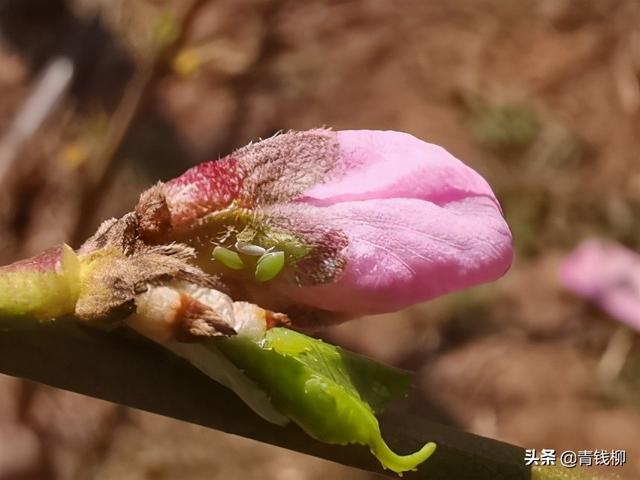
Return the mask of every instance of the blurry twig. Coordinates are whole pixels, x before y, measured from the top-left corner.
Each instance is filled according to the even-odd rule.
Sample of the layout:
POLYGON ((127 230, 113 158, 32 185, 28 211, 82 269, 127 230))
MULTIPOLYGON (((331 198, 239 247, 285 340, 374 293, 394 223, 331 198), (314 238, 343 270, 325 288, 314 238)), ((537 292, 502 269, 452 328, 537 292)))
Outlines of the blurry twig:
POLYGON ((616 35, 605 31, 596 43, 595 41, 590 49, 583 54, 574 58, 571 62, 567 62, 553 74, 534 82, 530 89, 532 93, 538 95, 551 92, 560 88, 571 82, 579 82, 582 76, 594 66, 609 60, 616 46, 617 42, 616 35))
MULTIPOLYGON (((92 163, 91 169, 86 180, 85 197, 100 198, 116 165, 115 159, 120 148, 146 99, 154 90, 153 85, 162 75, 168 62, 181 47, 198 11, 209 0, 192 0, 184 9, 177 22, 179 26, 177 34, 173 39, 157 48, 151 59, 138 66, 137 71, 128 86, 110 122, 110 128, 101 153, 92 163)), ((88 233, 87 222, 91 221, 97 202, 89 201, 82 202, 80 219, 72 236, 71 241, 74 246, 82 242, 88 233)))
POLYGON ((625 41, 621 42, 612 64, 613 74, 617 91, 621 105, 625 112, 629 115, 635 114, 640 108, 640 84, 638 80, 638 74, 640 71, 640 31, 634 30, 625 41))
POLYGON ((58 56, 49 62, 41 76, 35 83, 21 109, 14 119, 10 127, 0 140, 0 186, 5 187, 8 174, 15 169, 18 158, 23 147, 32 137, 43 123, 65 96, 71 85, 74 73, 74 65, 72 60, 65 56, 58 56))
POLYGON ((74 110, 79 111, 97 105, 112 111, 110 107, 122 93, 122 86, 130 75, 132 62, 126 56, 115 38, 102 26, 99 15, 81 18, 74 15, 65 0, 2 0, 0 4, 0 32, 3 43, 20 56, 34 76, 32 88, 0 142, 0 249, 6 259, 33 253, 31 247, 38 244, 40 239, 47 244, 49 237, 56 243, 67 239, 77 223, 77 201, 84 185, 79 172, 61 171, 55 162, 32 149, 25 155, 26 146, 41 142, 40 130, 47 129, 46 139, 54 123, 47 119, 56 116, 56 130, 68 122, 71 109, 59 108, 70 100, 74 101, 74 110), (53 217, 61 219, 54 226, 49 225, 53 217), (50 216, 54 209, 56 217, 50 216))
POLYGON ((617 329, 610 338, 607 344, 606 349, 599 361, 596 372, 598 377, 603 383, 612 381, 619 375, 623 368, 630 352, 633 346, 634 338, 633 332, 628 328, 624 326, 617 329))

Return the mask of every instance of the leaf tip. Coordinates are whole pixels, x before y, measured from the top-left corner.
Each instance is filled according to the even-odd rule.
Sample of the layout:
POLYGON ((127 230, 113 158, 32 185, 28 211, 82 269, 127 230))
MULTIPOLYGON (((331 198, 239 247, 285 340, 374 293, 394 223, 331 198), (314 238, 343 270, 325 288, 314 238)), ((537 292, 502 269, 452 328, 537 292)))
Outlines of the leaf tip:
POLYGON ((435 451, 437 447, 434 442, 428 442, 420 450, 408 455, 399 455, 392 451, 380 436, 373 441, 371 447, 371 451, 378 459, 384 468, 391 470, 401 476, 403 472, 410 471, 415 471, 419 465, 426 461, 435 451))

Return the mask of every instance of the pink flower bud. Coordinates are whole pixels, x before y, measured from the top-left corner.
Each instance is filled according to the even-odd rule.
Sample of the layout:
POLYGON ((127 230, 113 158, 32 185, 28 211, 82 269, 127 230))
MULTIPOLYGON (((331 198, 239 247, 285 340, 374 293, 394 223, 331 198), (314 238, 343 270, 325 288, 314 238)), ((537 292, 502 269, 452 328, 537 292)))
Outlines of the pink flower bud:
POLYGON ((393 311, 446 293, 496 279, 507 271, 512 261, 511 235, 498 202, 486 181, 477 173, 440 147, 422 141, 408 134, 390 131, 315 131, 286 133, 243 148, 221 160, 198 165, 162 187, 169 213, 169 234, 161 237, 165 241, 169 238, 188 243, 200 250, 205 270, 211 269, 244 286, 248 299, 275 309, 299 307, 330 311, 345 317, 393 311), (255 282, 250 271, 244 276, 207 263, 208 250, 227 232, 226 245, 230 248, 236 240, 284 251, 287 262, 284 273, 266 284, 255 282))

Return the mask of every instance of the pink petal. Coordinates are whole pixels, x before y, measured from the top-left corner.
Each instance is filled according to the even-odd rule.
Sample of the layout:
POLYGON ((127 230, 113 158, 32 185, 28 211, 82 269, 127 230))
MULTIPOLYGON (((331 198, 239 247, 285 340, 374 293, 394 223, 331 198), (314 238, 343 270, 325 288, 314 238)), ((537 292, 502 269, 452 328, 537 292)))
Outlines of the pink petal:
POLYGON ((447 293, 496 279, 507 271, 512 261, 512 239, 498 203, 488 184, 481 176, 441 148, 401 132, 338 131, 341 152, 342 174, 331 181, 312 187, 300 201, 315 206, 309 214, 321 224, 343 230, 350 240, 344 254, 347 260, 346 269, 337 282, 298 289, 285 288, 287 295, 299 302, 318 308, 354 315, 388 312, 447 293))
POLYGON ((441 207, 425 200, 400 198, 346 202, 324 207, 317 213, 324 223, 340 228, 347 234, 350 242, 344 253, 347 259, 346 269, 336 283, 287 290, 288 295, 295 300, 317 308, 344 313, 348 316, 389 312, 454 291, 493 280, 504 274, 512 262, 511 236, 501 215, 492 200, 483 197, 455 200, 441 207))
POLYGON ((560 269, 560 280, 567 289, 586 299, 595 303, 612 316, 634 328, 640 330, 640 255, 616 243, 592 239, 584 242, 565 259, 560 269))
POLYGON ((312 232, 311 237, 323 239, 310 246, 320 249, 332 242, 326 238, 346 237, 345 246, 335 243, 332 248, 340 258, 324 257, 310 268, 318 270, 344 264, 344 271, 322 277, 330 279, 329 283, 304 282, 302 287, 286 281, 286 277, 269 283, 253 285, 248 280, 249 298, 277 309, 283 305, 308 306, 351 316, 392 311, 450 292, 496 279, 507 271, 512 261, 511 235, 498 202, 486 181, 477 173, 440 147, 420 140, 408 134, 390 131, 343 131, 316 130, 305 132, 291 132, 245 147, 217 162, 199 165, 164 186, 173 228, 188 232, 196 220, 236 200, 248 208, 258 207, 290 219, 286 227, 305 241, 304 232, 312 232), (332 232, 325 237, 314 230, 332 232))
POLYGON ((487 182, 476 172, 439 146, 422 141, 407 133, 391 131, 354 130, 337 132, 340 149, 340 165, 336 169, 335 179, 315 186, 306 192, 306 202, 318 205, 325 205, 344 201, 389 198, 414 198, 426 200, 437 205, 474 196, 483 196, 490 199, 499 207, 494 195, 487 182))

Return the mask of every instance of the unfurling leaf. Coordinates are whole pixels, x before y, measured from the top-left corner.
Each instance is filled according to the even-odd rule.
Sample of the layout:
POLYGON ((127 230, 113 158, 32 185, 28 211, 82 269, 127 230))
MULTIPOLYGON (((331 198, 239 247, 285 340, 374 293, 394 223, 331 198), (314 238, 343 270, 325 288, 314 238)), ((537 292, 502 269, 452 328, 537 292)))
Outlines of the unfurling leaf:
POLYGON ((324 442, 344 445, 354 443, 368 446, 384 467, 399 473, 414 469, 434 452, 436 444, 430 443, 412 455, 400 456, 391 451, 382 438, 374 411, 381 411, 389 401, 405 394, 411 378, 407 373, 377 364, 344 351, 336 347, 284 328, 269 329, 263 341, 255 342, 241 336, 216 343, 218 349, 259 386, 271 399, 275 407, 302 427, 309 435, 324 442))

